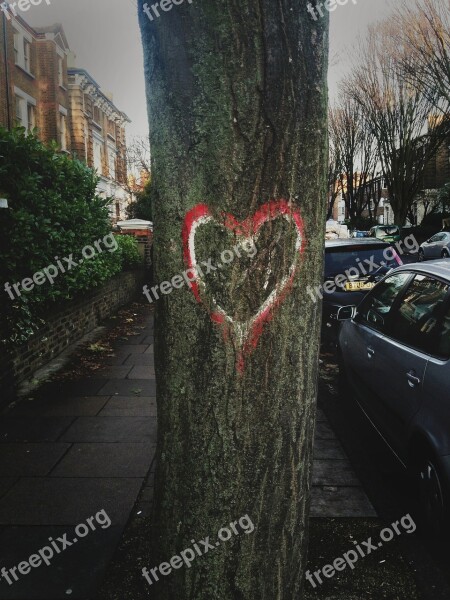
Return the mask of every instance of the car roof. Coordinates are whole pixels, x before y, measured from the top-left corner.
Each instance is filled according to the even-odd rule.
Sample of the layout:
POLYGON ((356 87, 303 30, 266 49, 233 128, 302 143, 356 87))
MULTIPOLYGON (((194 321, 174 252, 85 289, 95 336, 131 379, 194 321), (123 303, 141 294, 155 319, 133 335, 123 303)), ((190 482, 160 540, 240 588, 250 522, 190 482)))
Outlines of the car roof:
POLYGON ((355 245, 359 246, 363 245, 385 247, 390 245, 386 242, 372 238, 350 238, 348 239, 334 239, 325 241, 325 248, 330 248, 346 246, 346 245, 351 246, 355 245))
POLYGON ((430 275, 432 275, 447 279, 450 283, 450 260, 446 259, 439 259, 437 260, 428 261, 425 263, 422 262, 418 263, 406 264, 402 266, 395 269, 395 272, 406 271, 413 271, 430 275))

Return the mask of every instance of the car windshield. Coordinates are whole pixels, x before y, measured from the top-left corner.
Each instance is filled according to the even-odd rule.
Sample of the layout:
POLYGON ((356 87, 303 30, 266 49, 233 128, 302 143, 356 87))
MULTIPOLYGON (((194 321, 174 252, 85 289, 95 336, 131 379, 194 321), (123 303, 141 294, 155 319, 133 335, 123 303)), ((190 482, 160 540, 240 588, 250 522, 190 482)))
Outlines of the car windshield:
POLYGON ((345 274, 345 271, 356 268, 361 275, 372 274, 380 268, 394 268, 402 264, 399 258, 392 258, 393 254, 393 249, 388 246, 383 247, 375 246, 370 247, 355 245, 351 247, 347 246, 331 248, 326 248, 325 261, 325 277, 333 277, 338 274, 345 274))
POLYGON ((384 227, 379 227, 377 231, 380 235, 381 236, 387 236, 398 235, 400 229, 396 226, 386 226, 384 227))

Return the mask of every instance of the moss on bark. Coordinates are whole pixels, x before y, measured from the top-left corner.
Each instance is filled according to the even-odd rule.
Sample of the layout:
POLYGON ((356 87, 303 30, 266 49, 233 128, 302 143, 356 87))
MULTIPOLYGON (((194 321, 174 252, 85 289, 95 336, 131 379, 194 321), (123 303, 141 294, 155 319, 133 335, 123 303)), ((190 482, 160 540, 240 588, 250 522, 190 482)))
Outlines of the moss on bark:
MULTIPOLYGON (((161 298, 156 308, 155 345, 159 419, 158 463, 154 517, 158 532, 154 550, 162 562, 209 535, 214 544, 219 529, 247 514, 255 525, 255 532, 237 536, 195 561, 190 569, 180 568, 151 588, 159 600, 290 600, 299 597, 304 561, 315 406, 320 320, 320 306, 313 303, 306 289, 321 283, 325 213, 327 28, 326 18, 315 22, 306 11, 307 0, 198 0, 175 7, 151 23, 141 12, 152 151, 152 178, 157 198, 154 207, 156 282, 168 280, 185 269, 181 233, 185 214, 198 203, 206 203, 219 220, 223 210, 243 221, 270 199, 286 198, 302 213, 307 244, 292 290, 264 330, 255 351, 247 358, 243 375, 236 372, 236 348, 224 341, 222 332, 186 287, 161 298)), ((280 235, 274 252, 266 252, 273 273, 283 272, 292 260, 292 237, 280 235)), ((206 259, 214 246, 228 247, 213 228, 196 238, 198 251, 206 259)), ((269 247, 280 228, 275 222, 263 226, 258 243, 258 256, 269 247)), ((251 281, 260 281, 261 260, 246 267, 251 281)), ((232 298, 233 311, 249 311, 244 295, 232 298)), ((249 285, 247 293, 263 298, 261 290, 249 285)))

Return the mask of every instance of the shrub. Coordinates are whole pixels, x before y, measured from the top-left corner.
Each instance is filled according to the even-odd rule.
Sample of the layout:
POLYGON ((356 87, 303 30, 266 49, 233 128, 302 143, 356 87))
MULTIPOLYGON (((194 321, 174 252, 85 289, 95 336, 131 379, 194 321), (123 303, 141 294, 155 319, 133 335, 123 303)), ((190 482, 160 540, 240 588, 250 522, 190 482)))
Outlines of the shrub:
POLYGON ((96 252, 95 256, 63 274, 59 274, 52 285, 47 281, 41 285, 35 285, 31 292, 22 291, 20 296, 12 300, 5 290, 6 281, 11 285, 20 282, 59 260, 64 265, 63 257, 80 259, 82 249, 107 236, 111 230, 107 206, 109 202, 96 194, 97 176, 81 162, 57 152, 56 146, 46 147, 36 137, 26 134, 22 127, 9 132, 0 128, 0 197, 7 197, 9 208, 0 210, 0 245, 1 253, 0 272, 2 324, 1 339, 8 338, 13 341, 23 341, 29 337, 53 303, 62 299, 67 299, 101 284, 121 269, 120 253, 112 251, 96 252))
POLYGON ((123 269, 132 269, 143 265, 143 259, 139 253, 137 240, 131 235, 119 235, 115 238, 118 244, 118 250, 120 253, 121 264, 123 269))

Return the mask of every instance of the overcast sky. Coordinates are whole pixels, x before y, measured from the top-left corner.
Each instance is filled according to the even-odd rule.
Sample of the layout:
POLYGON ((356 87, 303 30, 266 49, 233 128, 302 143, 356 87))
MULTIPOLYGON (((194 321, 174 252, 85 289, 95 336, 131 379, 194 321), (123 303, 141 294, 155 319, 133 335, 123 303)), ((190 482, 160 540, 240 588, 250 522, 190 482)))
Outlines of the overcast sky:
MULTIPOLYGON (((131 118, 132 122, 128 127, 128 139, 134 135, 145 135, 148 131, 145 99, 142 50, 136 12, 136 0, 50 0, 50 6, 43 0, 41 4, 21 14, 31 25, 42 26, 61 21, 67 36, 69 45, 77 56, 77 66, 85 68, 103 89, 113 93, 115 104, 131 118)), ((358 34, 364 32, 369 24, 387 15, 400 0, 354 0, 349 0, 346 5, 338 7, 331 15, 331 62, 329 80, 331 96, 335 93, 338 82, 348 67, 348 49, 352 47, 358 34)), ((312 0, 312 5, 316 4, 318 0, 312 0)))

